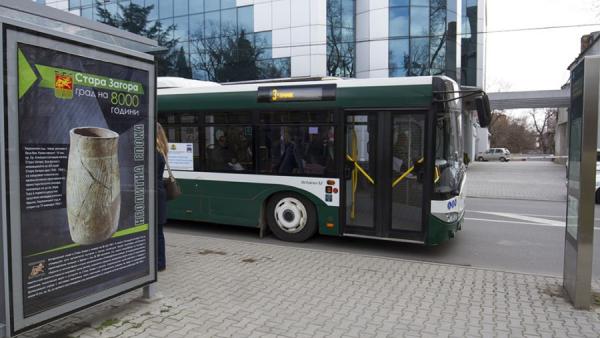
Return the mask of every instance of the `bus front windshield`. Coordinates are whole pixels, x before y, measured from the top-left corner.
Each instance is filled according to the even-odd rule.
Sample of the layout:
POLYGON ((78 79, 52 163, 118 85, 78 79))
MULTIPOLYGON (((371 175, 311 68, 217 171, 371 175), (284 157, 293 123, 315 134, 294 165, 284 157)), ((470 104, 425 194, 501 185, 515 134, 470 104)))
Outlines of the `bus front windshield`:
POLYGON ((435 192, 440 194, 459 195, 460 186, 464 174, 463 151, 462 118, 460 111, 450 110, 438 115, 436 123, 436 147, 435 192))

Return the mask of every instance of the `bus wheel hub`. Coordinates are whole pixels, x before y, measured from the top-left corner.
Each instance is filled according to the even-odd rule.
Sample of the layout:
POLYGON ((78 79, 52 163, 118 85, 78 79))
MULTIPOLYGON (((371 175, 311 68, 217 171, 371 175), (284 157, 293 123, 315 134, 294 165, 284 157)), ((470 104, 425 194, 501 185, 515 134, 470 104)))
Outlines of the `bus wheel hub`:
POLYGON ((276 206, 274 213, 275 219, 279 228, 289 233, 296 233, 300 231, 305 227, 307 220, 307 212, 305 206, 296 198, 287 197, 280 200, 276 206))

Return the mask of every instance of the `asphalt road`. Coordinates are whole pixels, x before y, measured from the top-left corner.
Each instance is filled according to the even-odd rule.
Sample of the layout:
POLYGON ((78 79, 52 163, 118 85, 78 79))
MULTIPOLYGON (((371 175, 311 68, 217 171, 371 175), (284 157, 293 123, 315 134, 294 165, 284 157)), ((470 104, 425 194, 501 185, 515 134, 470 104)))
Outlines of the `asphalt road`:
MULTIPOLYGON (((312 249, 348 252, 370 255, 488 268, 509 271, 542 274, 554 276, 562 276, 564 241, 565 230, 564 225, 566 206, 564 201, 535 200, 524 198, 522 191, 515 191, 516 196, 508 196, 504 192, 501 198, 471 197, 467 199, 464 227, 455 238, 437 247, 425 247, 403 243, 340 237, 318 236, 304 243, 287 243, 279 241, 271 235, 262 239, 258 238, 258 229, 217 225, 179 222, 170 224, 166 231, 194 235, 209 236, 276 245, 295 246, 312 249)), ((600 212, 600 208, 596 206, 594 270, 594 279, 600 279, 600 212)), ((538 175, 543 168, 536 164, 532 164, 531 176, 538 175)), ((494 171, 494 166, 489 166, 483 171, 486 176, 507 170, 494 171)), ((480 171, 473 170, 474 181, 479 182, 477 175, 480 171)), ((554 167, 549 166, 545 169, 557 171, 554 167)), ((528 169, 519 163, 520 169, 528 169)), ((547 193, 557 194, 556 190, 547 193)), ((521 189, 529 189, 526 185, 521 189)))
MULTIPOLYGON (((463 230, 459 232, 455 238, 439 246, 429 248, 411 244, 341 237, 318 236, 304 243, 288 243, 279 241, 271 235, 263 239, 259 239, 257 229, 185 222, 172 223, 167 227, 167 231, 192 235, 208 236, 276 245, 293 246, 319 250, 350 252, 362 254, 487 268, 509 271, 542 274, 556 276, 562 276, 564 241, 564 222, 565 206, 563 202, 532 201, 480 198, 469 198, 463 230)), ((595 242, 594 279, 600 279, 600 240, 595 242)), ((595 236, 600 239, 600 220, 597 218, 595 236)))

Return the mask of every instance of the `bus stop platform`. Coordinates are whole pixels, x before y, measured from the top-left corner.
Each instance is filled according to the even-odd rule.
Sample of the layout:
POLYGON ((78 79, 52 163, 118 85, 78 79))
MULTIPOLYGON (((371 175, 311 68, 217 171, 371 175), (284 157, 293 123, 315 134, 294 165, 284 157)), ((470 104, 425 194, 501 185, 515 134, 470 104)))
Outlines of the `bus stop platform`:
MULTIPOLYGON (((590 311, 575 310, 562 296, 562 278, 370 256, 356 254, 306 249, 281 245, 254 243, 209 237, 167 233, 167 270, 159 274, 156 298, 147 302, 140 294, 127 294, 22 335, 28 337, 282 337, 506 337, 510 336, 563 337, 597 337, 600 330, 600 295, 590 311)), ((600 290, 600 284, 594 280, 593 289, 600 290)))

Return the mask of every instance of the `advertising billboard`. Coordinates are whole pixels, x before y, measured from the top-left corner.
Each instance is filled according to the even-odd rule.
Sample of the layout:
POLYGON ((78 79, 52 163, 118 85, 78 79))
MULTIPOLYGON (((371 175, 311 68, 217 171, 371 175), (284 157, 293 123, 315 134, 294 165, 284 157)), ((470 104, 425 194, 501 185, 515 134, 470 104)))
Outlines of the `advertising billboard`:
POLYGON ((9 80, 16 84, 9 92, 8 138, 9 164, 12 303, 13 333, 25 329, 149 283, 156 280, 154 254, 154 158, 154 66, 151 62, 127 58, 99 50, 16 32, 10 32, 8 53, 16 56, 9 65, 9 80))

